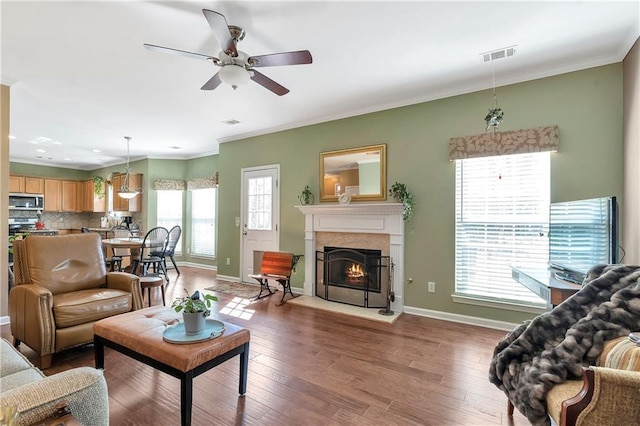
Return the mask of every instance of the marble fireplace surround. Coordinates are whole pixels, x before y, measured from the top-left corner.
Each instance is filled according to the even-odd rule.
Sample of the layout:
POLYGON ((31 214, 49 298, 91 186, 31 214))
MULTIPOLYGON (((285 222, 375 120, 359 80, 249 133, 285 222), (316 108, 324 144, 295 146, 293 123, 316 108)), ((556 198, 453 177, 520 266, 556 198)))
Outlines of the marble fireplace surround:
POLYGON ((314 291, 316 250, 321 250, 325 245, 343 247, 346 242, 356 244, 361 248, 381 249, 384 255, 390 255, 394 265, 393 269, 392 284, 395 295, 395 300, 391 305, 391 309, 396 312, 402 312, 404 304, 404 223, 402 219, 403 207, 401 203, 355 203, 346 205, 334 204, 327 204, 296 206, 305 216, 305 251, 304 256, 305 270, 304 295, 315 296, 314 291), (369 241, 371 246, 361 246, 369 241), (386 247, 380 247, 382 241, 386 247), (386 242, 388 237, 388 247, 386 242))

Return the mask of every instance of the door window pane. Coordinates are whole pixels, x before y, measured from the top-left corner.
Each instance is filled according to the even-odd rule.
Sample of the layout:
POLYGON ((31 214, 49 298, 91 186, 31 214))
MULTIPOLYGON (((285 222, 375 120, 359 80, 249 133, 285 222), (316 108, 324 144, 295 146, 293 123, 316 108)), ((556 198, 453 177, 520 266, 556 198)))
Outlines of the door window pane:
POLYGON ((248 221, 247 226, 248 230, 272 230, 272 187, 273 179, 270 177, 252 178, 248 180, 248 204, 247 217, 248 221))

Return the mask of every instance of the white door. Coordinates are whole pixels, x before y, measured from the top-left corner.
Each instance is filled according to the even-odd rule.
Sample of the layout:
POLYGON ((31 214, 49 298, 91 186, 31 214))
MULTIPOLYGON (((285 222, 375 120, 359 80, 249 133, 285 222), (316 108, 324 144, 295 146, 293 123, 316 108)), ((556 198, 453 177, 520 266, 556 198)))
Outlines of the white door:
POLYGON ((259 167, 242 169, 242 197, 241 240, 241 278, 243 282, 258 284, 255 280, 247 276, 253 273, 253 254, 255 250, 262 251, 277 251, 279 247, 279 191, 278 187, 279 171, 279 165, 272 165, 259 167))

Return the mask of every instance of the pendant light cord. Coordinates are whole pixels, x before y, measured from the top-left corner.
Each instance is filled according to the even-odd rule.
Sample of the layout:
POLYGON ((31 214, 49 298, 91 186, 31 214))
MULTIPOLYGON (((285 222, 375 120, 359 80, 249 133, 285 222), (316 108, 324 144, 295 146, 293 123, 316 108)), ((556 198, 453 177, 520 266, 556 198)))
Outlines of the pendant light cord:
POLYGON ((496 109, 498 105, 497 100, 495 84, 495 71, 494 66, 493 59, 491 60, 492 72, 492 85, 493 91, 492 89, 493 94, 494 106, 496 109))

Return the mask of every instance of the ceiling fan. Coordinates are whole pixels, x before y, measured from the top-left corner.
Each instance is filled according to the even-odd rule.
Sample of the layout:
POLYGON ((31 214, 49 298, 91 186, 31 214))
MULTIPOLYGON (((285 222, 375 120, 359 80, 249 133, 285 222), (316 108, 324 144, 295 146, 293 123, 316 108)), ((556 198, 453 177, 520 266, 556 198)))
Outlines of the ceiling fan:
POLYGON ((266 88, 279 96, 285 95, 290 90, 254 69, 260 67, 306 64, 312 63, 312 56, 308 50, 295 51, 255 56, 251 56, 237 49, 237 43, 244 39, 245 33, 242 28, 228 24, 224 15, 214 11, 203 9, 203 13, 220 44, 222 49, 217 58, 212 56, 149 44, 143 44, 149 50, 181 55, 193 58, 206 60, 221 68, 213 77, 202 86, 200 90, 213 90, 222 83, 228 84, 235 90, 239 86, 247 83, 250 79, 266 88))

